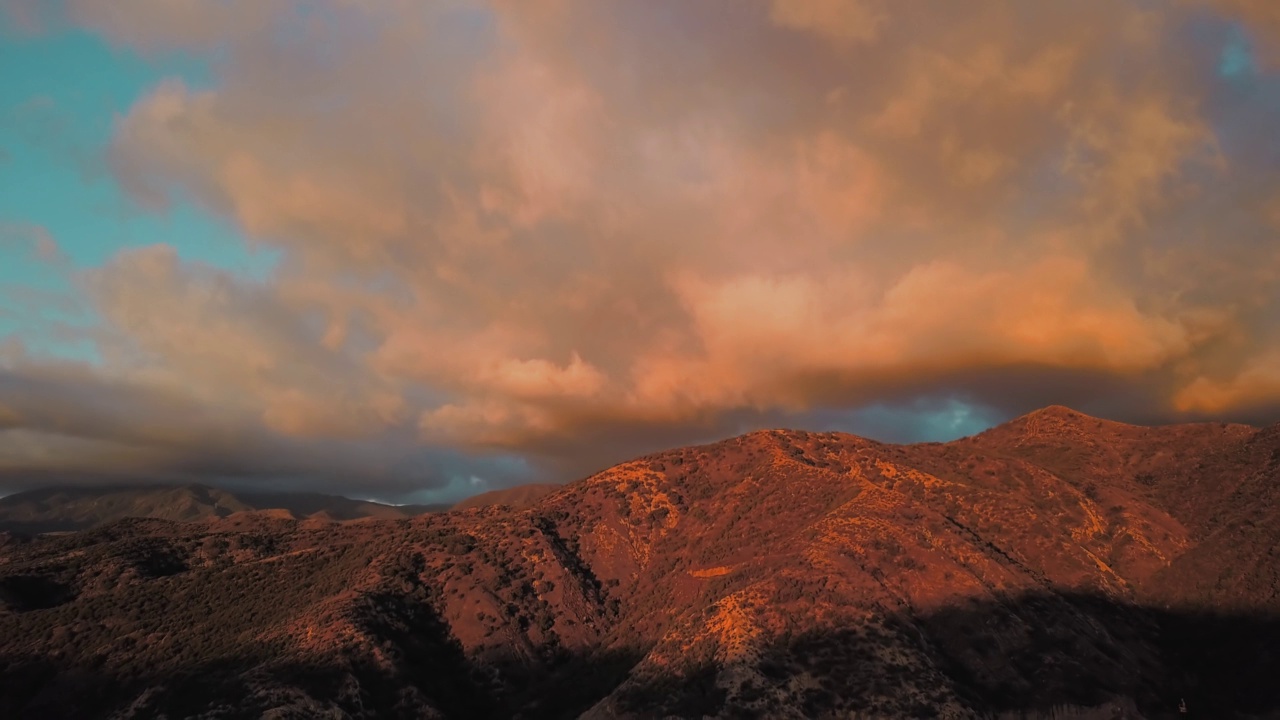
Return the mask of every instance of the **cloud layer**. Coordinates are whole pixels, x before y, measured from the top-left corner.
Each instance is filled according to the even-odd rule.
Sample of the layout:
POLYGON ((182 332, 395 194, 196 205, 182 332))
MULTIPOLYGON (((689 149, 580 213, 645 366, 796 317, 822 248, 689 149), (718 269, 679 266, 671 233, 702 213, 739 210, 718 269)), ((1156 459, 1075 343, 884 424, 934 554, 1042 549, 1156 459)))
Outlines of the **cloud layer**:
POLYGON ((208 88, 166 81, 119 118, 108 158, 117 178, 149 213, 189 199, 235 224, 247 242, 282 252, 272 277, 256 281, 184 261, 165 245, 123 252, 103 267, 75 271, 76 287, 102 320, 94 335, 102 362, 77 366, 31 355, 15 337, 0 357, 0 463, 12 473, 102 470, 332 478, 328 487, 372 486, 392 494, 475 474, 498 485, 529 473, 573 474, 662 444, 694 441, 760 423, 803 423, 859 408, 961 401, 1007 414, 1053 400, 1141 420, 1203 415, 1267 418, 1280 403, 1280 161, 1279 19, 1268 2, 1069 2, 892 3, 869 0, 738 2, 401 2, 215 3, 133 0, 111 4, 68 2, 67 19, 142 52, 211 52, 218 62, 208 88))

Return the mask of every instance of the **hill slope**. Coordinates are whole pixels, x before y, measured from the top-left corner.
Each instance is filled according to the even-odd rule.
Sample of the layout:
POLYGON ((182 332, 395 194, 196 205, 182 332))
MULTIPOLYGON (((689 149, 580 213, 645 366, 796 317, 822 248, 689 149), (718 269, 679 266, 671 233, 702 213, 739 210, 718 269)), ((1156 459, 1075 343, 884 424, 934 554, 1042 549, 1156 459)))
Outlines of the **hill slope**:
POLYGON ((15 717, 262 715, 281 717, 856 717, 1174 717, 1183 697, 1196 717, 1275 716, 1280 706, 1275 558, 1280 532, 1275 502, 1280 431, 1216 425, 1134 428, 1050 408, 978 436, 946 444, 887 445, 844 434, 768 431, 637 459, 570 485, 521 511, 491 507, 404 519, 337 525, 262 517, 247 525, 229 517, 203 525, 132 519, 74 535, 0 541, 0 716, 15 717))
POLYGON ((458 502, 452 509, 461 510, 497 505, 501 505, 517 509, 523 509, 534 505, 541 499, 562 488, 561 484, 543 483, 533 483, 481 493, 458 502))
POLYGON ((393 506, 316 493, 286 493, 236 492, 194 484, 176 486, 152 485, 139 486, 50 488, 13 494, 0 499, 0 529, 32 533, 83 530, 128 518, 149 518, 178 521, 199 521, 225 517, 234 513, 262 511, 279 511, 299 519, 315 516, 336 520, 367 518, 396 519, 440 509, 424 506, 393 506))

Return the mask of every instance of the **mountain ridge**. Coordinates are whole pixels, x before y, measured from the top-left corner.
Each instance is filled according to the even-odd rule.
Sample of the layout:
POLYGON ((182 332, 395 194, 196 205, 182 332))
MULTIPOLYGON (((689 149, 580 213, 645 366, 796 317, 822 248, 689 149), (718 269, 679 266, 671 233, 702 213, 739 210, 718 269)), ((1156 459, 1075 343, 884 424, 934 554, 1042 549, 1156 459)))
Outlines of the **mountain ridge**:
POLYGON ((495 506, 402 519, 333 524, 264 517, 242 526, 129 519, 71 535, 8 540, 0 550, 0 659, 24 690, 0 691, 0 710, 12 716, 94 716, 94 708, 201 716, 224 706, 248 715, 487 717, 1113 717, 1174 718, 1181 698, 1201 717, 1273 717, 1280 712, 1279 659, 1267 649, 1280 642, 1280 582, 1273 559, 1280 541, 1275 493, 1280 465, 1280 425, 1246 432, 1232 427, 1102 425, 1054 410, 1051 414, 1091 432, 1039 432, 1031 444, 1016 426, 946 443, 893 445, 846 434, 772 430, 643 456, 569 484, 524 509, 495 506))
POLYGON ((322 518, 339 521, 369 517, 398 518, 444 509, 440 506, 396 506, 326 494, 228 490, 197 483, 173 484, 120 484, 94 486, 62 486, 24 491, 0 498, 0 529, 32 533, 77 531, 128 518, 151 518, 180 521, 209 521, 239 513, 285 512, 295 519, 322 518))
MULTIPOLYGON (((309 518, 342 521, 368 517, 398 518, 424 513, 498 505, 522 509, 565 486, 559 483, 532 483, 484 492, 451 504, 397 505, 311 492, 283 492, 222 488, 200 483, 122 483, 95 485, 61 485, 24 491, 0 497, 0 529, 32 532, 81 530, 128 517, 148 517, 177 520, 207 520, 238 512, 287 511, 300 520, 309 518), (93 500, 98 516, 89 508, 72 508, 77 501, 93 500)), ((992 447, 991 438, 1017 436, 1016 446, 1033 445, 1037 436, 1055 430, 1079 434, 1084 424, 1124 432, 1142 432, 1157 428, 1224 427, 1237 434, 1257 430, 1244 424, 1196 423, 1155 426, 1132 425, 1093 417, 1061 405, 1051 405, 1028 413, 973 435, 948 442, 978 442, 992 447)), ((749 432, 728 440, 773 438, 811 431, 782 428, 768 428, 749 432)), ((838 436, 885 445, 892 445, 849 433, 833 433, 838 436)), ((932 442, 918 445, 948 444, 932 442)))

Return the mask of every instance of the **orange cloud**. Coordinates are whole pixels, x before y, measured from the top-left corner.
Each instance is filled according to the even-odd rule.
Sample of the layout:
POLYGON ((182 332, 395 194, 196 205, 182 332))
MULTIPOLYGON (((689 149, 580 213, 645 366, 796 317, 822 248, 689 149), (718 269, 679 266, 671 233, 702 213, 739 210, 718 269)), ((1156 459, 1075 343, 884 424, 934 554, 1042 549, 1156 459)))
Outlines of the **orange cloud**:
POLYGON ((866 42, 874 40, 890 16, 878 0, 771 0, 769 12, 770 19, 779 26, 809 31, 826 38, 840 42, 866 42))
POLYGON ((250 242, 280 249, 282 264, 267 282, 250 282, 182 261, 163 247, 126 253, 84 279, 102 315, 103 377, 176 392, 288 441, 315 438, 508 448, 569 458, 601 438, 694 436, 748 414, 771 417, 946 392, 1011 409, 1017 404, 984 378, 1018 370, 1060 403, 1093 397, 1061 377, 1141 386, 1144 417, 1198 411, 1228 414, 1270 393, 1265 348, 1275 340, 1275 206, 1280 180, 1266 162, 1264 131, 1222 119, 1271 110, 1252 96, 1220 114, 1216 47, 1198 45, 1192 25, 1243 20, 1260 39, 1274 33, 1265 6, 1244 0, 1158 5, 1108 0, 1041 4, 1033 14, 1006 2, 898 4, 874 0, 603 4, 596 2, 313 3, 300 25, 291 4, 165 5, 138 0, 103 10, 75 5, 78 21, 140 49, 220 47, 228 60, 207 90, 162 83, 118 121, 110 155, 116 174, 144 204, 187 197, 234 223, 250 242))
POLYGON ((1280 402, 1280 349, 1272 348, 1252 357, 1232 374, 1225 377, 1198 376, 1179 391, 1175 397, 1175 405, 1180 411, 1216 414, 1235 408, 1266 407, 1280 402))
POLYGON ((1088 266, 1077 258, 1050 257, 1022 269, 977 271, 942 262, 917 266, 876 297, 865 290, 874 281, 854 273, 830 275, 818 281, 809 276, 735 278, 722 283, 686 282, 681 292, 693 317, 702 352, 680 363, 668 348, 638 363, 639 401, 660 405, 697 397, 700 404, 731 406, 737 403, 809 407, 822 402, 822 389, 788 384, 788 379, 817 374, 846 375, 853 384, 859 374, 880 379, 886 371, 902 375, 929 374, 973 367, 1025 364, 1125 372, 1154 368, 1189 349, 1188 331, 1173 321, 1141 314, 1125 296, 1092 281, 1088 266))

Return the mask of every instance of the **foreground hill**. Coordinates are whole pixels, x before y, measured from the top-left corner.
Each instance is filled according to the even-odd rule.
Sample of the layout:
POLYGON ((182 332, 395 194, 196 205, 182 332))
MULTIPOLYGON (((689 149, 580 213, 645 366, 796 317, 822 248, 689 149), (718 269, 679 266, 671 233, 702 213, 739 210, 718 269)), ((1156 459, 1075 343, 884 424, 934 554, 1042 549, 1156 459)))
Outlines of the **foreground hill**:
POLYGON ((443 508, 424 506, 395 506, 315 493, 283 493, 237 492, 194 484, 177 486, 147 485, 107 487, 74 487, 43 489, 19 493, 0 498, 0 530, 34 533, 82 530, 129 518, 150 518, 178 521, 197 521, 225 517, 235 513, 273 511, 297 519, 312 517, 339 520, 366 518, 396 519, 443 508))
POLYGON ((62 537, 0 537, 0 716, 7 717, 689 717, 1204 718, 1277 717, 1280 712, 1280 601, 1276 580, 1280 539, 1280 430, 1211 424, 1138 429, 1051 407, 972 438, 944 444, 887 445, 844 434, 768 431, 639 458, 565 487, 523 510, 495 507, 343 525, 239 514, 199 524, 131 519, 62 537))

